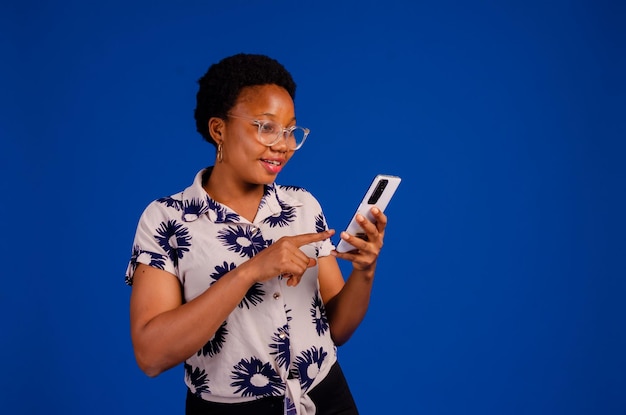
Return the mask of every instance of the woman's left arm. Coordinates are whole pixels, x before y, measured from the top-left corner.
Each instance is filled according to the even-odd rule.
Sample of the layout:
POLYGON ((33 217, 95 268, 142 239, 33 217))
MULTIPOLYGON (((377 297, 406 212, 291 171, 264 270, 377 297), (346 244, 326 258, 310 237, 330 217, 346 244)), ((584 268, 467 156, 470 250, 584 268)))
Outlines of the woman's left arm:
POLYGON ((377 208, 372 208, 372 213, 375 219, 374 224, 359 214, 356 219, 367 235, 367 240, 342 232, 341 237, 358 249, 357 250, 345 253, 332 252, 332 256, 318 258, 320 290, 328 318, 333 339, 338 346, 344 344, 353 334, 363 319, 368 309, 378 256, 383 245, 384 233, 388 218, 377 208), (344 281, 336 258, 352 261, 352 271, 348 279, 344 281))

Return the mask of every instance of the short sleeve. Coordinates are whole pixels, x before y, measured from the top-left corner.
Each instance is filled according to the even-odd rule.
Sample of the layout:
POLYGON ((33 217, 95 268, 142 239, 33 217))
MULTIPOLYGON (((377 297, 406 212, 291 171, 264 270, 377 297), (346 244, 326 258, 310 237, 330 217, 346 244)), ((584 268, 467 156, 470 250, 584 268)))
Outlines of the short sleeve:
POLYGON ((133 243, 131 257, 128 264, 125 276, 125 281, 127 285, 131 286, 134 273, 138 264, 143 264, 163 270, 177 276, 176 267, 173 260, 168 253, 167 248, 167 235, 166 231, 175 220, 168 217, 167 212, 168 208, 156 200, 150 204, 144 211, 141 216, 138 224, 133 243))
MULTIPOLYGON (((306 194, 308 196, 305 204, 314 212, 313 216, 315 219, 315 228, 316 232, 320 232, 325 231, 329 229, 326 218, 323 212, 323 210, 318 200, 311 193, 307 191, 306 194)), ((330 255, 330 252, 335 249, 335 245, 332 242, 330 238, 325 240, 317 243, 318 256, 322 257, 330 255)))

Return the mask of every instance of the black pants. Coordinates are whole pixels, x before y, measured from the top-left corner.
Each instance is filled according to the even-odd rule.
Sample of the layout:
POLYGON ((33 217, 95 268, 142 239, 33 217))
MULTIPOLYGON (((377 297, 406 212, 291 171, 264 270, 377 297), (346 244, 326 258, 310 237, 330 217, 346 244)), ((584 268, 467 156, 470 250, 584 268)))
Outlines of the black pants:
MULTIPOLYGON (((308 392, 316 407, 316 415, 358 415, 358 411, 344 375, 337 361, 324 380, 308 392)), ((186 401, 186 415, 283 415, 284 397, 268 397, 248 402, 231 404, 206 401, 196 396, 188 390, 186 401)))

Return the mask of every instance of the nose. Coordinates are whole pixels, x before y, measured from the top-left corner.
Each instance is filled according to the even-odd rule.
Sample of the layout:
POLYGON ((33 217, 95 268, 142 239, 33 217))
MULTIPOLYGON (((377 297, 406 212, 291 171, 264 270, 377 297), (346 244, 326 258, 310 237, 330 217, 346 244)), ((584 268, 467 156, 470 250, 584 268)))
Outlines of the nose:
POLYGON ((280 138, 275 144, 271 146, 271 149, 275 151, 284 153, 288 151, 289 150, 288 143, 288 139, 290 132, 286 129, 279 134, 280 138))
POLYGON ((291 136, 291 131, 285 128, 278 134, 280 138, 279 139, 277 143, 272 146, 272 150, 279 151, 282 153, 293 149, 289 148, 289 139, 291 136))

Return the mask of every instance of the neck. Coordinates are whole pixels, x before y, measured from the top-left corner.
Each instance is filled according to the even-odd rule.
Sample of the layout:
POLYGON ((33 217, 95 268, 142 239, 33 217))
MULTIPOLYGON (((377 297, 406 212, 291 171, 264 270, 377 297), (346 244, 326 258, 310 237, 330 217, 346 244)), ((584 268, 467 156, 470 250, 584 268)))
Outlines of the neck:
POLYGON ((264 193, 264 185, 247 183, 235 179, 235 176, 223 174, 218 169, 214 168, 208 180, 204 183, 203 187, 212 199, 230 208, 241 216, 252 222, 255 216, 264 193))

